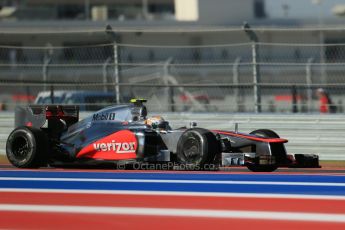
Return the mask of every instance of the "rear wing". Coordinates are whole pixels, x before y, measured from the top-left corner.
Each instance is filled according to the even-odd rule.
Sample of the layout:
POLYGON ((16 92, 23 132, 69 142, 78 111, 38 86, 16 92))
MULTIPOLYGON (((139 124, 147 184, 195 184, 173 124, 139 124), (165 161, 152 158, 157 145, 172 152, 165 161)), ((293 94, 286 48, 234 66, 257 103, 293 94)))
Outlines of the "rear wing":
POLYGON ((61 120, 65 121, 68 126, 75 123, 79 120, 79 107, 71 105, 31 105, 29 106, 20 106, 16 107, 15 112, 15 127, 24 126, 30 126, 40 128, 44 126, 47 120, 61 120))

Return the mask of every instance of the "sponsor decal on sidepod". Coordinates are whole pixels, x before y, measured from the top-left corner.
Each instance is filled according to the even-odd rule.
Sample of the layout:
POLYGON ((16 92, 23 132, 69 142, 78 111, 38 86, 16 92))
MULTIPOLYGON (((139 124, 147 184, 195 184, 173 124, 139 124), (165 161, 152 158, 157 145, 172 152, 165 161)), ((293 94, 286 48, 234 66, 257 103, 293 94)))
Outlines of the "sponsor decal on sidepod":
POLYGON ((87 158, 100 159, 115 160, 132 159, 136 158, 137 140, 134 133, 128 130, 124 130, 117 132, 103 138, 97 141, 92 143, 85 147, 77 154, 77 158, 87 158))
POLYGON ((112 140, 111 143, 94 143, 93 146, 96 151, 101 151, 105 152, 110 151, 118 153, 131 153, 135 152, 135 142, 125 142, 121 143, 117 142, 114 140, 112 140))

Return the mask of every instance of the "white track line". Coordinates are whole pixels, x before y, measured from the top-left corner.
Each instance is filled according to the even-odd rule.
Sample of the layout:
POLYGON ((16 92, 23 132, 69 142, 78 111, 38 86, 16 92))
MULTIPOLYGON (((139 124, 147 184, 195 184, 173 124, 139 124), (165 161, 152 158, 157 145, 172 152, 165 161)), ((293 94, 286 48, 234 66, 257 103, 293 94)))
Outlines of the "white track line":
POLYGON ((255 211, 227 210, 190 209, 176 209, 154 208, 121 207, 100 207, 78 206, 52 205, 27 205, 5 204, 0 206, 0 211, 36 212, 62 213, 95 214, 133 215, 156 216, 192 217, 205 218, 231 218, 250 219, 273 220, 296 221, 330 222, 345 223, 345 214, 332 214, 314 213, 292 212, 277 212, 255 211))
POLYGON ((212 192, 187 192, 157 191, 153 191, 135 190, 137 191, 129 190, 101 190, 69 189, 45 189, 5 188, 0 188, 0 192, 32 193, 48 193, 71 194, 98 194, 121 195, 133 195, 156 196, 185 196, 208 197, 227 197, 250 198, 258 198, 281 199, 302 199, 325 200, 345 200, 345 196, 333 195, 335 196, 327 195, 315 195, 293 194, 273 194, 265 193, 267 194, 253 193, 234 193, 212 192))
POLYGON ((0 177, 0 180, 5 181, 46 181, 53 182, 57 181, 70 182, 98 182, 129 183, 168 183, 191 184, 228 184, 251 185, 275 185, 298 186, 310 186, 345 187, 345 183, 338 183, 316 182, 286 182, 264 181, 226 181, 216 180, 218 181, 210 180, 170 180, 148 179, 101 179, 95 178, 97 179, 85 178, 42 178, 20 177, 0 177))

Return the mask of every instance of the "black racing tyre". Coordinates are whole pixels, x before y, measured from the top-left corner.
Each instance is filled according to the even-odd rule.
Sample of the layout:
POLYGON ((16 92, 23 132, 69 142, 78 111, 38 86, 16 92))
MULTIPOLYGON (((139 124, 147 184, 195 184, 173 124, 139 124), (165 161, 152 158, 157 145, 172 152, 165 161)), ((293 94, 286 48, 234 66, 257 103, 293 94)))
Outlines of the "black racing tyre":
POLYGON ((255 130, 250 133, 251 135, 255 135, 261 137, 267 137, 276 138, 280 138, 280 136, 275 132, 271 130, 267 129, 257 129, 259 130, 255 130))
MULTIPOLYGON (((247 168, 252 171, 255 172, 271 172, 275 171, 278 167, 277 165, 257 165, 253 164, 255 165, 248 165, 247 168)), ((250 134, 255 135, 260 137, 275 138, 280 138, 278 134, 275 132, 271 130, 267 129, 259 129, 251 132, 250 134)))
POLYGON ((36 168, 47 165, 48 147, 48 138, 46 134, 41 130, 36 128, 23 126, 19 127, 12 131, 7 140, 6 145, 6 151, 7 157, 11 164, 19 168, 36 168))
POLYGON ((177 152, 176 157, 178 163, 192 166, 191 169, 203 169, 207 167, 205 165, 214 163, 215 157, 220 151, 220 147, 215 135, 210 131, 205 129, 199 128, 192 128, 194 129, 189 129, 184 132, 179 139, 177 146, 177 152))

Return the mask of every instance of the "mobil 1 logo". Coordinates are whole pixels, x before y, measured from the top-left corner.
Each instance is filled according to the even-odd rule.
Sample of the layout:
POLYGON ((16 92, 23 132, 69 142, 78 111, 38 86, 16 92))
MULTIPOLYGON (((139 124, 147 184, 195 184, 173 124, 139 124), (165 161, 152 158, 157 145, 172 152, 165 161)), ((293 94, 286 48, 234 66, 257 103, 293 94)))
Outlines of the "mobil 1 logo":
POLYGON ((110 113, 97 113, 93 114, 92 121, 107 121, 105 120, 111 121, 115 120, 115 117, 116 113, 112 112, 110 113))

